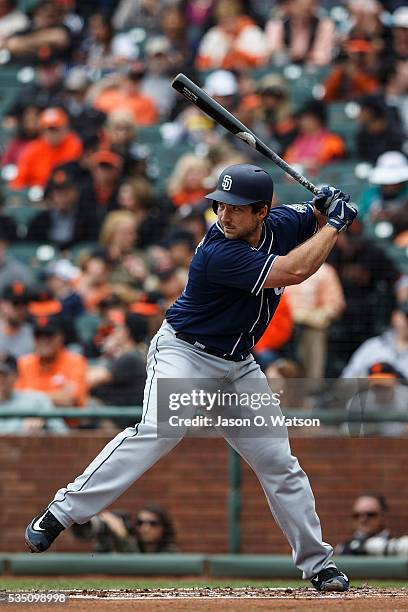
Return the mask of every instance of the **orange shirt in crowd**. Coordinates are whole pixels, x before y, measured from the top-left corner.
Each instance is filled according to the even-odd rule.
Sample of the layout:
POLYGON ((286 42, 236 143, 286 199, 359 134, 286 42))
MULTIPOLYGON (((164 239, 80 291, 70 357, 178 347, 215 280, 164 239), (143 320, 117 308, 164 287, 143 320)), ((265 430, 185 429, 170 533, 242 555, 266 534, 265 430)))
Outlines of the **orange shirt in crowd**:
POLYGON ((123 93, 118 89, 107 89, 97 96, 94 102, 94 107, 104 112, 109 115, 113 110, 125 110, 129 111, 133 114, 134 120, 136 125, 143 126, 152 125, 158 121, 158 113, 154 101, 149 97, 139 93, 131 95, 123 93))
POLYGON ((42 366, 39 356, 33 353, 28 355, 23 356, 18 359, 18 377, 16 383, 16 388, 23 390, 30 390, 41 391, 49 394, 60 390, 64 385, 69 384, 74 387, 75 400, 75 405, 82 406, 85 404, 87 393, 86 377, 87 361, 83 356, 62 348, 54 361, 46 366, 42 366))
POLYGON ((177 208, 186 204, 194 204, 198 202, 203 199, 208 192, 209 191, 201 188, 193 191, 180 191, 175 193, 170 197, 173 203, 177 208))
POLYGON ((323 99, 324 102, 330 102, 348 100, 354 99, 361 96, 373 93, 379 89, 379 82, 375 77, 362 71, 357 71, 353 76, 349 76, 342 67, 336 67, 329 75, 324 83, 325 93, 323 99))
POLYGON ((76 159, 82 154, 82 144, 77 135, 69 131, 60 144, 56 146, 52 146, 42 137, 33 140, 25 149, 19 160, 17 167, 18 172, 16 177, 10 184, 12 188, 17 189, 25 188, 33 186, 45 186, 54 167, 76 159))
POLYGON ((255 68, 264 65, 267 59, 267 51, 265 35, 249 16, 236 16, 233 27, 227 32, 220 26, 211 27, 201 39, 196 61, 196 67, 200 70, 206 70, 220 68, 228 70, 240 68, 255 68))
POLYGON ((288 301, 285 295, 283 294, 273 317, 263 335, 254 348, 255 353, 266 350, 278 350, 290 339, 293 329, 293 323, 291 311, 288 301))
POLYGON ((284 158, 289 164, 296 163, 303 164, 310 170, 317 169, 321 166, 337 159, 340 159, 345 156, 345 146, 341 137, 324 129, 318 133, 313 135, 305 135, 299 134, 285 152, 284 158))

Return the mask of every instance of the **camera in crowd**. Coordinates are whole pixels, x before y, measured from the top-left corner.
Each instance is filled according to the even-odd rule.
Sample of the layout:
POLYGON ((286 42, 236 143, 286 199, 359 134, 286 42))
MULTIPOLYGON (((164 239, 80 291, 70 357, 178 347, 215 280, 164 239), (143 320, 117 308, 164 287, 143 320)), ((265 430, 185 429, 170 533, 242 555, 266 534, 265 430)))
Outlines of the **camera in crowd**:
POLYGON ((110 512, 106 511, 94 516, 84 524, 73 524, 72 529, 73 536, 80 540, 92 542, 94 552, 104 553, 109 552, 139 552, 143 553, 168 552, 174 552, 178 550, 175 543, 175 531, 171 520, 166 511, 158 506, 145 506, 134 516, 121 511, 110 512))

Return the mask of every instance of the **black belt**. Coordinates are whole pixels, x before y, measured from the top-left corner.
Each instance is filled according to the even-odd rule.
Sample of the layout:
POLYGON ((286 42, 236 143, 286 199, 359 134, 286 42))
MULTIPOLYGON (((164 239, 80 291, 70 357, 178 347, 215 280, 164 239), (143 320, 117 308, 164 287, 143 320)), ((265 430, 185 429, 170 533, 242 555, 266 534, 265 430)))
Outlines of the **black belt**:
POLYGON ((176 332, 176 336, 177 338, 186 342, 201 350, 206 353, 230 361, 238 362, 244 360, 248 357, 249 353, 245 355, 238 355, 234 356, 227 353, 223 353, 221 350, 204 345, 198 341, 194 338, 181 332, 176 332))

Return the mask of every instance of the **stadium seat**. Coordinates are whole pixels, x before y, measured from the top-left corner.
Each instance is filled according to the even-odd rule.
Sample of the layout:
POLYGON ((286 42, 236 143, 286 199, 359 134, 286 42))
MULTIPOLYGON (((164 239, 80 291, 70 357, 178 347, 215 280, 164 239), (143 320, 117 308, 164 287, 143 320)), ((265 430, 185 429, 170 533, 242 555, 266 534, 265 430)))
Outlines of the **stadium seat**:
POLYGON ((100 324, 102 320, 98 315, 91 313, 86 312, 75 319, 74 323, 78 338, 80 342, 86 344, 90 342, 95 334, 96 330, 100 324))
POLYGON ((141 144, 154 144, 158 143, 159 144, 163 142, 161 132, 161 125, 154 125, 152 126, 139 127, 137 130, 137 142, 141 144))
POLYGON ((37 252, 38 248, 42 245, 40 243, 28 242, 23 242, 19 243, 12 243, 8 246, 7 253, 24 263, 28 265, 38 265, 37 252))
POLYGON ((319 184, 332 185, 340 188, 348 193, 350 193, 352 200, 357 201, 366 186, 366 181, 356 178, 355 171, 356 162, 353 160, 344 160, 346 161, 329 164, 321 169, 315 183, 319 184))
POLYGON ((33 206, 7 206, 5 209, 6 214, 10 217, 13 218, 16 223, 17 227, 17 234, 20 239, 24 238, 27 234, 27 230, 30 223, 39 213, 41 210, 33 206))

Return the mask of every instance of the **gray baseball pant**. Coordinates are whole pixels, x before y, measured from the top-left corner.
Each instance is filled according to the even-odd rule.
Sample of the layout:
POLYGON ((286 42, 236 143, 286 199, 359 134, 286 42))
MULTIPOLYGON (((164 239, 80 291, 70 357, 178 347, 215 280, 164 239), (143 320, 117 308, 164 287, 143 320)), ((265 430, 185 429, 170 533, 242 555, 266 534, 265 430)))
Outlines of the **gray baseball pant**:
MULTIPOLYGON (((158 460, 170 451, 183 437, 162 438, 157 436, 157 378, 214 379, 228 381, 233 384, 246 379, 259 379, 259 391, 271 394, 266 378, 251 355, 242 362, 234 362, 210 355, 177 338, 171 326, 165 321, 151 342, 148 357, 142 419, 136 426, 127 428, 112 439, 76 480, 58 491, 48 507, 65 528, 74 523, 82 524, 112 503, 136 480, 158 460)), ((230 444, 254 470, 264 491, 273 516, 287 538, 292 548, 294 563, 303 573, 303 578, 311 578, 321 570, 334 565, 332 560, 333 548, 322 540, 320 521, 315 510, 315 502, 308 478, 291 452, 286 431, 286 436, 274 437, 225 437, 230 444)), ((273 409, 276 414, 281 414, 278 406, 273 409)))

